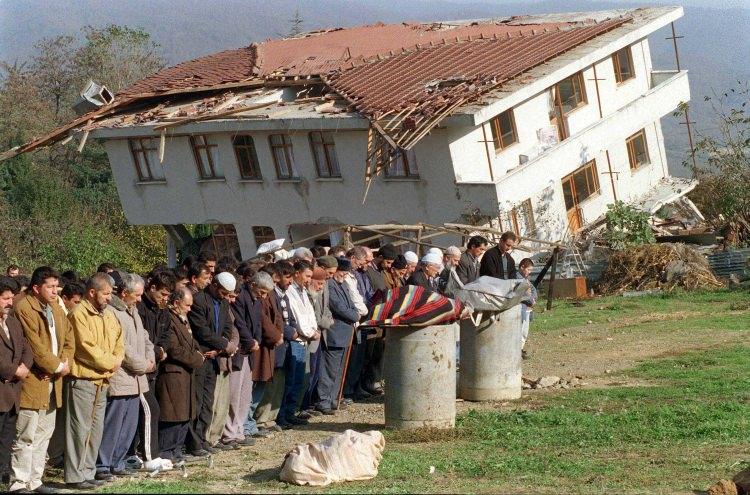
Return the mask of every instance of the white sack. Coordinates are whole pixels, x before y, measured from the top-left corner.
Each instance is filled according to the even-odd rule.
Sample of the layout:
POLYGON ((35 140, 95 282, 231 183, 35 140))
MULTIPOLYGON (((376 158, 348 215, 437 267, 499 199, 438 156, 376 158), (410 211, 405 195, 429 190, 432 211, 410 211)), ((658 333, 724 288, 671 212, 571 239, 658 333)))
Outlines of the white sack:
POLYGON ((282 481, 299 485, 324 486, 336 482, 365 480, 375 478, 385 445, 385 439, 380 431, 370 431, 362 433, 347 429, 344 433, 333 436, 319 443, 298 444, 286 456, 280 475, 282 481))

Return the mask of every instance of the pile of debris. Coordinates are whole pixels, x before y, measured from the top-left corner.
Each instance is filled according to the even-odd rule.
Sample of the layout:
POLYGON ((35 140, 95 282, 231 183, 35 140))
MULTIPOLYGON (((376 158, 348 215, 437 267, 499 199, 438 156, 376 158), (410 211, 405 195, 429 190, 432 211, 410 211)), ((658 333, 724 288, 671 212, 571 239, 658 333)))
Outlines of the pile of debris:
POLYGON ((718 288, 723 286, 713 273, 706 259, 695 249, 688 244, 662 243, 639 246, 613 253, 599 283, 598 291, 602 294, 612 294, 633 290, 637 291, 658 289, 669 291, 677 287, 689 290, 718 288))

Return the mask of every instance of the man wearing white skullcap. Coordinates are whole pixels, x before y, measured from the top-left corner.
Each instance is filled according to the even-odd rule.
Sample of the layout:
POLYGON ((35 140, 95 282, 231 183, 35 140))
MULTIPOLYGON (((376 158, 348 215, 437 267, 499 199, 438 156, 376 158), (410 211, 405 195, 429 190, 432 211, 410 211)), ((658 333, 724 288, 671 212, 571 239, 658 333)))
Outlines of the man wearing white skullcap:
POLYGON ((407 285, 414 285, 423 287, 430 290, 437 290, 435 280, 439 273, 443 270, 442 255, 433 252, 429 252, 422 258, 420 267, 411 275, 407 281, 407 285))
POLYGON ((216 450, 207 441, 208 428, 213 419, 213 402, 218 370, 215 361, 218 355, 232 356, 237 350, 237 345, 231 341, 233 325, 229 317, 230 306, 226 299, 228 294, 236 289, 237 280, 231 273, 221 272, 214 275, 212 282, 203 290, 194 295, 192 307, 188 317, 193 337, 197 342, 205 358, 203 366, 195 371, 197 398, 196 410, 199 415, 191 422, 188 436, 186 440, 186 449, 188 453, 198 456, 205 456, 216 450))
POLYGON ((446 248, 443 258, 444 264, 444 268, 440 273, 439 278, 437 282, 439 291, 443 294, 450 278, 451 271, 454 271, 458 265, 461 257, 461 252, 459 248, 453 245, 446 248))
POLYGON ((406 285, 406 280, 416 271, 419 260, 417 254, 412 251, 407 251, 404 255, 406 262, 406 274, 403 281, 403 284, 406 285))

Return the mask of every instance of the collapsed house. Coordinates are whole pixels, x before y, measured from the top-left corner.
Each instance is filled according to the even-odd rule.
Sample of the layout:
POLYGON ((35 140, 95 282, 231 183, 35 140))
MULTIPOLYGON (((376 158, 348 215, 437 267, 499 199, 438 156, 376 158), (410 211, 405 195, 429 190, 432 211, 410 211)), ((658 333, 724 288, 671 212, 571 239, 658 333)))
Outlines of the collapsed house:
POLYGON ((684 15, 680 6, 611 11, 539 15, 458 22, 383 24, 318 31, 217 53, 167 68, 114 95, 86 95, 83 115, 52 133, 3 154, 2 159, 77 137, 82 148, 87 139, 103 138, 125 215, 131 224, 164 225, 176 247, 190 240, 185 224, 211 224, 226 250, 239 249, 243 259, 253 255, 260 244, 277 237, 335 244, 342 239, 336 225, 423 222, 436 225, 455 222, 515 231, 522 236, 557 241, 600 218, 613 200, 636 201, 664 187, 669 178, 660 119, 690 99, 687 71, 654 69, 646 37, 684 15))

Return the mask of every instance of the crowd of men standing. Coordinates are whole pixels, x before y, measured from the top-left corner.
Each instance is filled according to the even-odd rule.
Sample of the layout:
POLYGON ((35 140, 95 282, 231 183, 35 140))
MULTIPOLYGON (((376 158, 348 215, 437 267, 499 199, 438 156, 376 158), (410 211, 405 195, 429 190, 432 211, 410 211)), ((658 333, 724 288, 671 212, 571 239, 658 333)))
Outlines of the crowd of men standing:
POLYGON ((464 284, 482 275, 516 278, 516 265, 509 253, 518 239, 507 232, 498 245, 483 255, 488 243, 482 236, 471 237, 465 251, 452 247, 443 252, 433 247, 420 260, 414 252, 401 253, 389 243, 374 252, 365 246, 303 249, 238 264, 229 258, 218 259, 210 253, 187 257, 176 270, 160 266, 144 276, 120 271, 107 262, 83 282, 74 272, 61 273, 48 266, 37 267, 28 279, 13 265, 0 280, 0 469, 3 487, 11 491, 55 492, 43 482, 45 467, 61 467, 66 487, 78 490, 93 489, 120 476, 132 475, 135 469, 168 470, 187 459, 204 457, 219 451, 239 449, 273 433, 306 424, 315 416, 333 415, 353 402, 383 393, 382 375, 384 342, 382 331, 358 326, 388 289, 412 284, 441 292, 453 270, 464 284))

